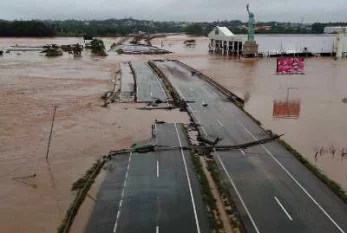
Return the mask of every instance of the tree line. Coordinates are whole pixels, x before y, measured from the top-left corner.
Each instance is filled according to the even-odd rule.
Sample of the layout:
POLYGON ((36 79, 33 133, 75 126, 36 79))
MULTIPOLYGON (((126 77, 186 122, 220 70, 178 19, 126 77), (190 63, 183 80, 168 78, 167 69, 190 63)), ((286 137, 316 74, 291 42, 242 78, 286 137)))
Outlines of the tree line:
POLYGON ((36 21, 0 21, 0 37, 51 37, 55 35, 55 33, 52 27, 42 22, 36 21))
MULTIPOLYGON (((185 22, 165 22, 145 20, 138 20, 130 18, 128 19, 117 19, 99 20, 83 21, 75 20, 53 21, 52 20, 40 21, 35 20, 29 21, 8 21, 0 20, 0 37, 42 37, 65 36, 81 36, 85 35, 96 36, 124 36, 130 33, 136 33, 140 31, 150 33, 186 33, 190 35, 202 36, 207 34, 216 26, 224 26, 229 28, 234 34, 243 34, 247 33, 247 22, 243 22, 239 20, 191 23, 185 22)), ((319 23, 307 24, 283 23, 273 21, 271 22, 257 22, 256 26, 271 26, 271 28, 256 30, 256 33, 269 34, 310 34, 308 33, 318 34, 323 33, 324 27, 329 26, 347 26, 346 22, 319 23)))

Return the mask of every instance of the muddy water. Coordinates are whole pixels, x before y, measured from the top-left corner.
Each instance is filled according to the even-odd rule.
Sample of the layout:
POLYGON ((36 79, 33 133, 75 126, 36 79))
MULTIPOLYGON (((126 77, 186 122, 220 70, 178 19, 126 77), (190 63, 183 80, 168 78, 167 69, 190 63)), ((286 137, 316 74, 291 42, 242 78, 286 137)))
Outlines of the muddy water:
MULTIPOLYGON (((82 176, 96 159, 112 150, 128 147, 136 141, 141 141, 151 136, 151 125, 155 119, 173 122, 187 122, 187 115, 176 111, 143 111, 136 109, 144 106, 135 104, 125 104, 114 105, 104 108, 100 107, 102 103, 100 96, 106 91, 112 89, 111 80, 114 76, 119 62, 134 59, 144 59, 140 57, 119 56, 113 53, 105 58, 91 57, 87 50, 80 59, 75 59, 67 54, 57 58, 47 58, 43 55, 36 52, 13 52, 0 57, 0 194, 0 232, 12 233, 17 232, 33 232, 37 233, 54 232, 63 217, 74 195, 70 190, 72 183, 82 176), (45 161, 47 141, 52 117, 53 104, 58 106, 51 147, 48 162, 45 161)), ((13 44, 26 45, 40 45, 48 43, 64 44, 82 42, 77 38, 48 39, 0 39, 0 48, 6 48, 13 44)), ((111 37, 106 40, 107 48, 114 41, 111 37)), ((74 230, 84 225, 78 222, 74 230)))
MULTIPOLYGON (((36 52, 14 52, 0 57, 0 213, 1 219, 0 232, 54 232, 65 213, 74 195, 70 190, 72 183, 82 175, 95 159, 113 149, 128 147, 135 141, 141 141, 151 136, 151 123, 156 119, 172 122, 187 122, 187 115, 173 111, 140 111, 137 104, 115 104, 103 109, 100 97, 105 91, 112 88, 111 80, 114 76, 119 62, 134 60, 144 60, 156 58, 177 58, 206 73, 246 100, 246 109, 263 123, 264 127, 271 129, 277 133, 285 133, 285 139, 332 178, 347 188, 347 161, 341 157, 341 151, 347 150, 347 124, 345 119, 347 114, 347 104, 342 103, 342 99, 347 96, 347 61, 333 61, 329 59, 310 59, 306 61, 306 76, 278 76, 274 75, 276 62, 273 58, 254 61, 237 60, 207 53, 208 41, 204 38, 196 38, 197 45, 191 48, 183 47, 183 41, 188 38, 181 36, 154 39, 153 44, 159 47, 164 41, 164 48, 177 53, 159 56, 141 55, 117 55, 111 52, 107 58, 92 57, 88 51, 84 52, 82 58, 75 59, 67 54, 57 58, 48 58, 36 52), (52 115, 52 104, 58 105, 58 109, 48 164, 45 159, 47 139, 49 132, 52 115), (285 106, 291 106, 294 110, 288 111, 285 106)), ((47 39, 0 39, 0 49, 15 45, 40 45, 50 43, 65 44, 83 42, 78 38, 49 38, 47 39)), ((73 229, 77 232, 83 232, 83 227, 88 217, 87 213, 82 214, 73 229)), ((107 48, 117 39, 105 38, 107 48)), ((92 203, 87 207, 82 208, 87 212, 92 209, 92 203)))
MULTIPOLYGON (((284 139, 313 163, 323 170, 328 176, 339 183, 347 190, 347 151, 347 103, 343 103, 343 99, 347 97, 347 60, 335 61, 329 58, 319 58, 307 59, 305 65, 305 75, 293 76, 281 76, 275 75, 276 59, 269 58, 256 60, 241 60, 218 55, 207 54, 208 40, 204 38, 196 38, 197 42, 196 47, 190 48, 184 47, 182 42, 187 37, 177 36, 174 38, 161 39, 166 46, 179 53, 170 56, 181 60, 207 74, 238 95, 246 100, 246 110, 248 111, 263 123, 264 128, 270 129, 279 134, 285 133, 284 139)), ((272 42, 274 36, 270 36, 272 42)))

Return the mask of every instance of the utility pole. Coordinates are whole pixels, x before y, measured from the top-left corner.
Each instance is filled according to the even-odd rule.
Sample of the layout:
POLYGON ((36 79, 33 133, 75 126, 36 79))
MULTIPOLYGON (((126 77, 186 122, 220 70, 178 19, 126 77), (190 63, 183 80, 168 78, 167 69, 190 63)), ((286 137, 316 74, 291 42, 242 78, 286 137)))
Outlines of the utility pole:
POLYGON ((50 148, 51 141, 53 130, 53 129, 55 118, 57 107, 58 106, 54 105, 53 117, 52 120, 50 132, 47 146, 46 161, 48 161, 48 159, 50 148))

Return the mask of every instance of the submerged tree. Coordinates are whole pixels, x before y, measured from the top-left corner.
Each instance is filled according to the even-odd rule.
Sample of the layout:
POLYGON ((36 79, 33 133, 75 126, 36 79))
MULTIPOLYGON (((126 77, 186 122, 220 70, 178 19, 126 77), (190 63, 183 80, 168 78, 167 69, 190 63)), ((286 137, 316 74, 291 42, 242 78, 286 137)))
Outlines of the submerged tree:
POLYGON ((100 56, 107 56, 105 49, 105 47, 103 41, 98 39, 93 39, 91 42, 91 48, 92 54, 100 56))

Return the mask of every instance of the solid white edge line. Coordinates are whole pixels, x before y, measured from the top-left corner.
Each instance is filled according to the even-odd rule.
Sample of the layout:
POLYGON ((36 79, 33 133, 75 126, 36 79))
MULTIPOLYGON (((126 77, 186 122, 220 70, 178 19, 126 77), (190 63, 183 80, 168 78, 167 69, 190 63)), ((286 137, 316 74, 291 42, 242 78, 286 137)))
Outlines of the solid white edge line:
POLYGON ((206 136, 208 136, 208 135, 204 127, 202 125, 201 128, 206 136))
POLYGON ((200 123, 200 120, 199 119, 195 114, 195 112, 198 112, 196 111, 194 111, 188 104, 188 109, 190 109, 190 110, 195 118, 196 118, 197 123, 201 124, 200 123))
POLYGON ((155 135, 156 145, 158 145, 158 135, 157 124, 154 124, 155 135))
POLYGON ((121 198, 118 208, 115 224, 113 229, 113 233, 116 233, 118 225, 118 221, 120 216, 121 210, 122 205, 125 191, 125 186, 126 188, 128 174, 130 166, 131 159, 132 155, 132 152, 130 152, 126 174, 123 186, 122 195, 121 193, 121 198))
POLYGON ((159 161, 157 161, 157 178, 159 178, 159 161))
MULTIPOLYGON (((166 99, 168 98, 164 90, 160 81, 159 82, 159 77, 155 74, 154 73, 155 78, 159 85, 161 90, 164 95, 166 99)), ((152 70, 152 69, 147 63, 146 65, 152 70)))
POLYGON ((284 207, 275 195, 274 198, 283 211, 287 216, 290 220, 290 221, 294 221, 293 220, 291 216, 284 207))
POLYGON ((245 210, 254 228, 257 233, 261 233, 260 232, 255 222, 246 205, 235 184, 227 171, 227 170, 219 155, 215 149, 214 150, 214 151, 220 163, 221 164, 224 171, 225 172, 228 179, 232 185, 237 195, 241 202, 241 203, 245 210))
POLYGON ((176 88, 177 92, 179 92, 180 96, 184 99, 182 100, 186 100, 184 96, 180 90, 176 88))
POLYGON ((203 131, 206 137, 207 135, 208 137, 208 135, 205 129, 201 124, 200 120, 199 119, 195 114, 195 112, 196 112, 198 111, 194 111, 188 104, 188 108, 193 115, 196 120, 197 123, 201 125, 202 126, 200 126, 203 131))
POLYGON ((156 226, 156 233, 159 233, 159 226, 156 226))
POLYGON ((201 233, 200 232, 199 220, 198 220, 196 208, 193 194, 191 184, 190 177, 189 177, 187 165, 184 154, 182 147, 181 138, 180 140, 179 132, 177 127, 177 123, 174 123, 175 127, 179 143, 179 144, 181 148, 181 153, 184 164, 185 171, 188 184, 191 198, 193 208, 196 224, 197 229, 197 233, 201 233))
MULTIPOLYGON (((326 216, 335 226, 341 233, 346 233, 332 218, 323 208, 300 183, 295 178, 277 159, 274 156, 262 143, 261 146, 272 158, 287 174, 302 190, 316 205, 326 216)), ((238 121, 238 125, 239 123, 244 129, 247 132, 256 140, 258 140, 242 123, 238 121)))

